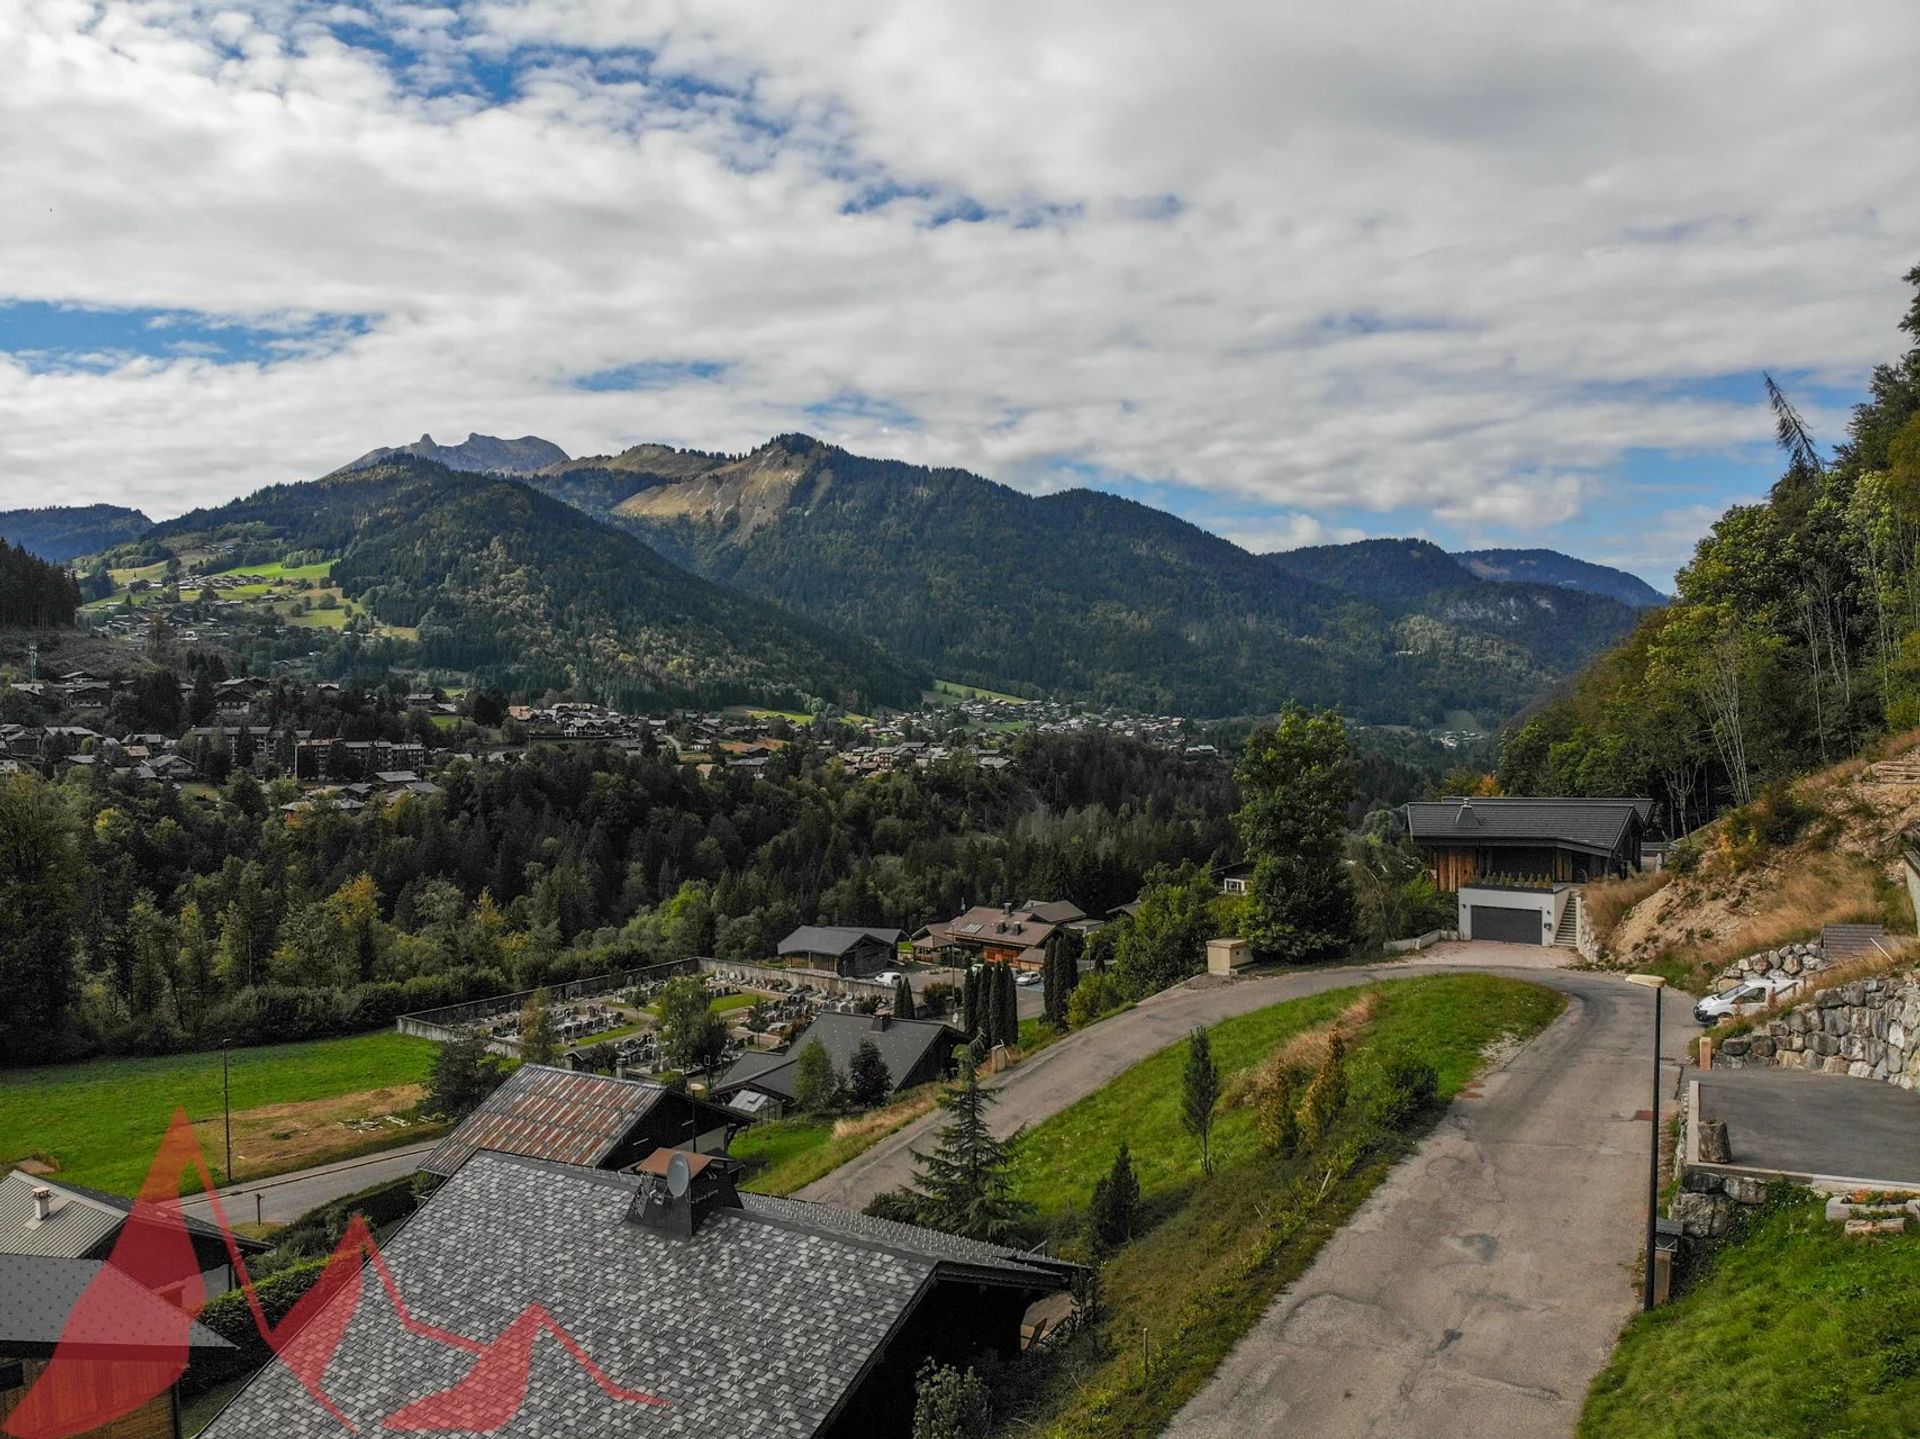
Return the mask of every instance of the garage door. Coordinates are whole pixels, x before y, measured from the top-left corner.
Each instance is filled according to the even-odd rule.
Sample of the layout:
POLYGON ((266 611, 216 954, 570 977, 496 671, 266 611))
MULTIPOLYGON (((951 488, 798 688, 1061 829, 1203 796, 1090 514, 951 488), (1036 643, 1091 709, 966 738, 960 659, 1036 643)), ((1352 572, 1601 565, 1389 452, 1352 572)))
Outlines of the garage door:
POLYGON ((1543 919, 1540 910, 1473 905, 1470 909, 1471 937, 1477 940, 1490 940, 1540 945, 1543 941, 1543 919))

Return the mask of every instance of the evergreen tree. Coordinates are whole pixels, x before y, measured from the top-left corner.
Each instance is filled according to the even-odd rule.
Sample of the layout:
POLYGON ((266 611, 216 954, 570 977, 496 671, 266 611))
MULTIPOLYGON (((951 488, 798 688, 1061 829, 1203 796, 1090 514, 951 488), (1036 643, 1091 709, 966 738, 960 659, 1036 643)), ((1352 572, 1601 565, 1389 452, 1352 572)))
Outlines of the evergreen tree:
POLYGON ((1289 704, 1272 730, 1255 730, 1249 737, 1238 771, 1245 801, 1236 819, 1244 847, 1256 864, 1248 895, 1247 938, 1261 955, 1291 962, 1330 958, 1342 952, 1354 941, 1357 925, 1355 898, 1346 863, 1345 839, 1348 807, 1354 797, 1353 765, 1345 725, 1333 710, 1313 715, 1297 704, 1289 704))
POLYGON ((1098 1256, 1114 1252, 1131 1239, 1136 1221, 1140 1197, 1139 1181, 1131 1164, 1129 1146, 1123 1140, 1109 1172, 1097 1181, 1089 1206, 1088 1235, 1090 1246, 1098 1256))
POLYGON ((505 1066, 488 1051, 486 1034, 476 1029, 467 1029, 440 1047, 429 1079, 426 1108, 450 1122, 457 1122, 473 1112, 506 1077, 505 1066))
POLYGON ((912 1019, 916 1017, 916 1006, 911 985, 907 977, 903 974, 894 984, 893 1013, 896 1018, 912 1019))
POLYGON ((1184 1128, 1199 1140, 1203 1173, 1209 1176, 1213 1173, 1210 1144, 1221 1088, 1220 1072, 1211 1054, 1210 1038, 1206 1028, 1196 1026, 1190 1037, 1188 1058, 1183 1074, 1181 1119, 1184 1128))
POLYGON ((1346 1102, 1348 1085, 1345 1069, 1345 1041, 1336 1030, 1329 1038, 1327 1053, 1309 1086, 1301 1106, 1300 1123, 1305 1143, 1312 1148, 1320 1145, 1331 1130, 1346 1102))
POLYGON ((1284 1159, 1293 1157, 1301 1149, 1301 1129, 1294 1098, 1294 1078, 1290 1069, 1282 1068, 1262 1089, 1256 1100, 1256 1120, 1263 1146, 1276 1157, 1284 1159))
POLYGON ((817 1038, 807 1044, 801 1051, 796 1064, 795 1081, 796 1103, 802 1111, 811 1114, 821 1113, 836 1107, 840 1101, 842 1088, 839 1076, 823 1043, 817 1038))
POLYGON ((892 1076, 878 1048, 871 1039, 863 1039, 849 1061, 848 1085, 852 1103, 863 1109, 875 1107, 885 1102, 892 1092, 893 1082, 892 1076))
POLYGON ((1015 972, 1010 963, 999 966, 996 993, 996 1020, 997 1042, 1015 1048, 1019 1042, 1018 995, 1015 972))
POLYGON ((945 1231, 980 1240, 998 1242, 1008 1237, 1029 1207, 1011 1195, 1011 1157, 1006 1145, 993 1134, 985 1116, 997 1096, 981 1087, 970 1051, 962 1051, 960 1082, 939 1101, 949 1116, 932 1154, 915 1153, 916 1169, 914 1188, 922 1201, 924 1222, 945 1231))
POLYGON ((54 790, 34 776, 0 776, 0 996, 0 1053, 15 1063, 28 1056, 46 1055, 63 1037, 76 988, 74 953, 88 879, 76 827, 54 790))
POLYGON ((977 965, 968 969, 962 980, 962 1030, 971 1038, 979 1035, 983 1027, 981 998, 983 986, 981 980, 986 971, 977 965))
POLYGON ((549 991, 542 985, 533 991, 521 1013, 519 1051, 523 1063, 549 1065, 556 1063, 561 1055, 556 1023, 553 1016, 549 991))
POLYGON ((989 1398, 985 1385, 971 1368, 963 1372, 928 1358, 916 1376, 915 1405, 911 1439, 984 1439, 989 1432, 990 1416, 989 1398))

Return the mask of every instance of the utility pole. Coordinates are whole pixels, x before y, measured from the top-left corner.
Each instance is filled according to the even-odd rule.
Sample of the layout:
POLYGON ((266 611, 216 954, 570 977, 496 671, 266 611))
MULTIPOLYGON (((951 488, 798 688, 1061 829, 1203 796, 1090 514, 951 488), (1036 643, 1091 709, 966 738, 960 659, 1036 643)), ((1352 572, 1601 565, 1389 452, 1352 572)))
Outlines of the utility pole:
POLYGON ((223 1102, 225 1137, 225 1178, 228 1185, 233 1184, 233 1165, 230 1084, 230 1040, 223 1039, 221 1043, 223 1066, 223 1102))
POLYGON ((1628 981, 1654 990, 1654 1030, 1651 1126, 1643 1285, 1643 1311, 1651 1311, 1655 1306, 1655 1279, 1659 1190, 1659 1165, 1661 1141, 1660 1118, 1662 1007, 1665 979, 1659 975, 1637 974, 1628 976, 1628 981))

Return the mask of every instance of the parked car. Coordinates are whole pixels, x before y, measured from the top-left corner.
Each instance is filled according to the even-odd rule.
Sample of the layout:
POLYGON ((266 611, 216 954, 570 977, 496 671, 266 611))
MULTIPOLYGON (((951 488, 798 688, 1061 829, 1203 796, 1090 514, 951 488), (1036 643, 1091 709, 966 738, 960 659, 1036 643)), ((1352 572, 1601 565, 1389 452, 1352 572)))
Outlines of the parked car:
POLYGON ((1039 971, 1021 971, 1015 976, 1015 984, 1022 987, 1030 987, 1041 983, 1043 977, 1039 971))
POLYGON ((1789 997, 1801 989, 1805 982, 1801 977, 1750 977, 1724 993, 1700 1000, 1694 1007, 1694 1017, 1702 1025, 1710 1026, 1724 1019, 1757 1012, 1776 1000, 1789 997))
POLYGON ((894 970, 886 970, 872 977, 874 982, 886 985, 896 985, 905 977, 902 972, 894 970))

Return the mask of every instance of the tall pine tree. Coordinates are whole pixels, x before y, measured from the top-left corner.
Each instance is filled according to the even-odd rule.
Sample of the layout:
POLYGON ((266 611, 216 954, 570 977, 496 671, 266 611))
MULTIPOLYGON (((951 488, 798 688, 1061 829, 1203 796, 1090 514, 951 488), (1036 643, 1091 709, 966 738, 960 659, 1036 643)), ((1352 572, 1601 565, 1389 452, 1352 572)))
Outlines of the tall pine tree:
POLYGON ((1009 1237, 1029 1207, 1012 1196, 1009 1148, 991 1132, 986 1115, 997 1096, 981 1087, 970 1051, 961 1051, 959 1084, 939 1101, 949 1116, 932 1154, 916 1154, 915 1192, 919 1198, 921 1219, 930 1226, 978 1240, 999 1242, 1009 1237))

